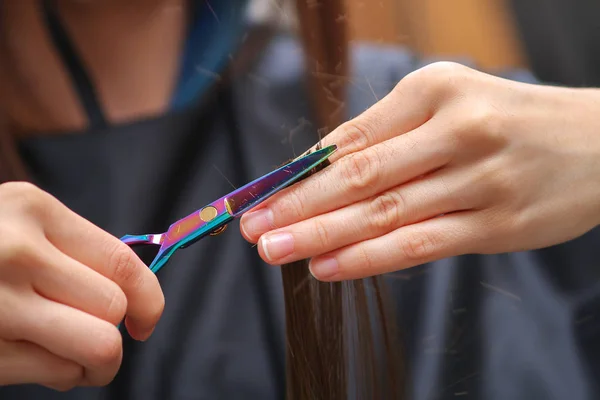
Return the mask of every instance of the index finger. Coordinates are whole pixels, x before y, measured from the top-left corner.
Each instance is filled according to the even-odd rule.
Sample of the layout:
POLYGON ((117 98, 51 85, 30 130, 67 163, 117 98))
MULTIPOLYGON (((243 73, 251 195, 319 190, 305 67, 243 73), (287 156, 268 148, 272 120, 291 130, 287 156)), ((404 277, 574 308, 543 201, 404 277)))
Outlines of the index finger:
POLYGON ((56 200, 51 202, 45 214, 48 218, 44 226, 45 233, 49 241, 62 252, 91 268, 119 285, 127 297, 127 327, 133 338, 143 341, 149 337, 163 312, 164 306, 164 296, 156 276, 150 270, 140 259, 131 248, 113 236, 78 215, 56 200))
MULTIPOLYGON (((432 67, 428 66, 409 74, 400 81, 393 90, 362 113, 349 121, 344 123, 323 138, 318 145, 324 147, 335 144, 339 149, 329 158, 332 162, 402 134, 412 131, 427 122, 433 115, 438 105, 439 95, 437 85, 431 79, 427 79, 427 75, 432 75, 432 67)), ((309 150, 315 151, 317 144, 309 150)))

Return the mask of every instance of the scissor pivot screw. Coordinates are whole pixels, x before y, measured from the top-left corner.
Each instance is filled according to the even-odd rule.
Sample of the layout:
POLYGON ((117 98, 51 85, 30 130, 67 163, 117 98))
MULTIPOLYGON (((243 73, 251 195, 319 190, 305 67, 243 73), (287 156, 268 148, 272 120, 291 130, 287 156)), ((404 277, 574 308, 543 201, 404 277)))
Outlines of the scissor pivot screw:
POLYGON ((213 220, 218 214, 218 210, 215 207, 211 206, 207 206, 200 211, 199 215, 201 220, 205 222, 209 222, 213 220))
POLYGON ((216 236, 222 233, 226 230, 227 226, 228 225, 224 225, 211 232, 210 235, 212 236, 216 236))

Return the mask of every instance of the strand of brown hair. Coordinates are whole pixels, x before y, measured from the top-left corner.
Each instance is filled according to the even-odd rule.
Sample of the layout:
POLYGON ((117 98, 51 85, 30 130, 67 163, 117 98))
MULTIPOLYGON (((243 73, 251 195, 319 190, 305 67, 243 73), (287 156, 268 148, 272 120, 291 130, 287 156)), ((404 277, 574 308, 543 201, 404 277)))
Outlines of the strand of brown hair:
MULTIPOLYGON (((281 266, 285 303, 286 331, 286 391, 288 400, 323 399, 402 399, 406 391, 404 362, 400 349, 394 314, 381 277, 370 278, 370 286, 363 280, 327 283, 316 280, 310 273, 307 259, 281 266)), ((348 42, 342 0, 328 0, 318 3, 312 0, 298 0, 297 7, 307 66, 309 91, 317 120, 326 132, 341 123, 344 116, 345 80, 339 77, 347 76, 348 42)), ((309 173, 305 178, 328 166, 327 162, 309 173)))

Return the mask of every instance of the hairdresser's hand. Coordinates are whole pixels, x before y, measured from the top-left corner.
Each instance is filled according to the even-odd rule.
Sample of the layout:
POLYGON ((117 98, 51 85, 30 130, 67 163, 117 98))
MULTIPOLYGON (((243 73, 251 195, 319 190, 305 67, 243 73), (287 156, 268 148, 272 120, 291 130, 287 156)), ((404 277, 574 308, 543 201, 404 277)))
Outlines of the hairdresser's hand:
POLYGON ((496 253, 540 248, 564 242, 583 234, 600 223, 600 93, 596 90, 553 88, 516 83, 487 75, 455 64, 439 63, 421 69, 404 78, 391 93, 359 117, 341 126, 323 140, 323 145, 336 144, 341 148, 332 156, 333 166, 275 196, 260 209, 242 217, 242 232, 250 242, 258 241, 260 254, 267 263, 277 265, 313 256, 310 266, 314 276, 322 280, 337 280, 364 277, 406 268, 443 258, 470 253, 496 253))
POLYGON ((105 385, 113 379, 120 365, 122 356, 122 338, 116 326, 127 313, 126 325, 133 338, 143 341, 149 337, 163 310, 164 299, 157 279, 126 245, 72 212, 48 194, 29 184, 19 183, 0 184, 0 385, 34 383, 60 390, 66 390, 76 386, 105 385))

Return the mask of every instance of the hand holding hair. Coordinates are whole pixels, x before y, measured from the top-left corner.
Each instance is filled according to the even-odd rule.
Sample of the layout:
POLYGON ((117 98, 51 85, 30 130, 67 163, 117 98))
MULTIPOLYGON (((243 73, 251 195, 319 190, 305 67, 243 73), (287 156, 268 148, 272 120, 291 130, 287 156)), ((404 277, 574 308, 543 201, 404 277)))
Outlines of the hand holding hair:
POLYGON ((49 194, 28 183, 12 182, 0 185, 0 307, 0 386, 18 384, 38 384, 59 390, 67 390, 77 386, 102 386, 111 382, 120 367, 122 356, 122 337, 116 326, 127 315, 125 322, 131 337, 145 341, 151 334, 163 311, 164 299, 157 279, 128 246, 74 213, 49 194))
POLYGON ((339 149, 331 158, 332 166, 307 180, 284 191, 241 219, 241 229, 245 239, 258 244, 259 254, 268 264, 279 265, 311 257, 310 270, 317 279, 327 281, 354 279, 400 270, 451 256, 511 252, 541 248, 561 243, 582 235, 600 224, 600 90, 550 87, 519 83, 491 76, 454 63, 435 63, 407 75, 391 93, 361 115, 337 128, 324 139, 322 145, 337 144, 339 149))

